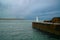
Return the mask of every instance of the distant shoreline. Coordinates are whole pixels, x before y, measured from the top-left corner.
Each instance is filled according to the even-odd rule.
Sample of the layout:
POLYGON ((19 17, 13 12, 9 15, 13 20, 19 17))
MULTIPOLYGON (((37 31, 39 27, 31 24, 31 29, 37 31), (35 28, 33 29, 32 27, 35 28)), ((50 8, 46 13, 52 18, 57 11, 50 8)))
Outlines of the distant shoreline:
POLYGON ((26 19, 18 18, 0 18, 0 20, 24 20, 26 19))

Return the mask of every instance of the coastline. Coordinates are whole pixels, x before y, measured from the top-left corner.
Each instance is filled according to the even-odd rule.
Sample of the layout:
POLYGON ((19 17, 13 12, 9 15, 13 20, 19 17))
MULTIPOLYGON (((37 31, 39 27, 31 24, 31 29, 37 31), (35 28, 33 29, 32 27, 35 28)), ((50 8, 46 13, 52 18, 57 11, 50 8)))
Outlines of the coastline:
POLYGON ((0 18, 0 20, 24 20, 26 19, 18 18, 0 18))

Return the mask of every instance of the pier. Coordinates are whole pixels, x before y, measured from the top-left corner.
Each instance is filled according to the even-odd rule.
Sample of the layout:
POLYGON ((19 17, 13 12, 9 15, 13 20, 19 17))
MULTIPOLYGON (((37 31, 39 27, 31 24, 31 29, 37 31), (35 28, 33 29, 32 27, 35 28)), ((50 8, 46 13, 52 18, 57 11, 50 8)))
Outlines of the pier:
POLYGON ((49 21, 39 22, 32 22, 32 27, 43 31, 51 33, 56 35, 60 35, 60 17, 54 17, 53 19, 49 21))

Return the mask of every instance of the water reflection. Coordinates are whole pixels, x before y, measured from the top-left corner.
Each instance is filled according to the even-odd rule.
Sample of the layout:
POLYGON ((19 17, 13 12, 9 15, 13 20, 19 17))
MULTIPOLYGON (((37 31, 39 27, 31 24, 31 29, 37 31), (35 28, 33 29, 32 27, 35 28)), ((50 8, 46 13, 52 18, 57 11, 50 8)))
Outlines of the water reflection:
POLYGON ((13 20, 15 21, 11 20, 2 20, 4 21, 0 22, 0 40, 60 40, 60 38, 57 37, 59 36, 54 36, 48 33, 38 30, 32 28, 32 24, 30 23, 33 21, 26 21, 22 20, 24 21, 19 20, 19 23, 18 20, 13 20), (7 23, 7 21, 8 21, 8 22, 7 23))
POLYGON ((60 40, 60 36, 59 36, 52 34, 51 34, 47 32, 42 31, 37 29, 33 29, 33 39, 36 40, 60 40))

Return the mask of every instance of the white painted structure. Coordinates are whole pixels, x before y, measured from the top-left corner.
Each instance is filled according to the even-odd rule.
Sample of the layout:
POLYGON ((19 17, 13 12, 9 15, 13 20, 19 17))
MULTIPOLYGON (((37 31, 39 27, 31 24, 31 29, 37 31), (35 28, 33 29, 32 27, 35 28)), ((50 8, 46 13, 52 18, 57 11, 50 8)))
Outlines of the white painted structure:
POLYGON ((38 22, 38 15, 36 18, 36 22, 38 22))

